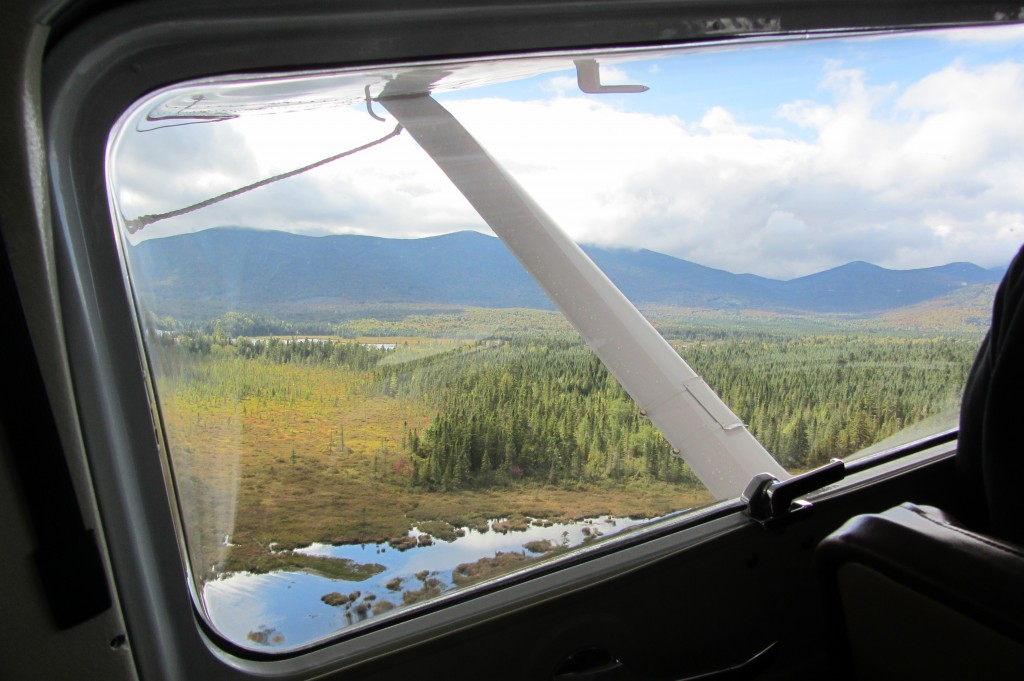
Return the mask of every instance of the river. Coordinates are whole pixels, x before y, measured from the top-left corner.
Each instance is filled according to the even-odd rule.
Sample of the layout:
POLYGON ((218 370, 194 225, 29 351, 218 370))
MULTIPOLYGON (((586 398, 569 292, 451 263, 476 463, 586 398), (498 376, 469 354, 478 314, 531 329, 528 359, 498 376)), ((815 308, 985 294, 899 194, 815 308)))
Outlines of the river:
MULTIPOLYGON (((447 592, 457 588, 453 581, 453 571, 458 565, 513 552, 538 557, 544 550, 527 551, 524 544, 549 541, 551 547, 575 547, 598 538, 604 539, 623 530, 649 521, 605 516, 570 523, 532 524, 525 530, 504 533, 492 530, 483 532, 467 527, 461 528, 461 535, 448 542, 434 537, 433 543, 400 551, 387 544, 338 545, 314 544, 295 551, 304 554, 348 559, 358 563, 375 563, 385 566, 384 571, 363 581, 346 581, 303 572, 237 573, 209 582, 203 588, 203 598, 212 624, 228 639, 243 646, 264 649, 289 650, 328 637, 355 623, 384 614, 389 603, 401 609, 404 592, 423 590, 429 583, 436 591, 447 592), (341 605, 330 605, 321 599, 328 594, 349 595, 359 591, 359 595, 341 605)), ((414 526, 407 536, 416 537, 424 533, 414 526)), ((505 519, 496 519, 490 523, 494 526, 505 519)))

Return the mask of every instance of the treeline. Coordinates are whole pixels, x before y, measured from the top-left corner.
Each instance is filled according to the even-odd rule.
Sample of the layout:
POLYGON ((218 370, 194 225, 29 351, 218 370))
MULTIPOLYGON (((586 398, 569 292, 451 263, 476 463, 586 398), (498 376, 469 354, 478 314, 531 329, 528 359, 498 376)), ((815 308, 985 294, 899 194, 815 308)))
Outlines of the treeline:
POLYGON ((804 467, 825 464, 830 458, 847 456, 930 416, 956 409, 979 340, 960 338, 903 338, 835 335, 784 339, 767 342, 749 340, 724 343, 676 344, 678 351, 748 425, 755 436, 786 467, 804 467))
MULTIPOLYGON (((171 316, 159 316, 151 314, 147 317, 148 327, 155 335, 177 335, 206 336, 211 343, 230 343, 232 339, 239 337, 282 335, 294 335, 302 333, 316 335, 317 332, 306 327, 301 328, 290 322, 261 315, 231 311, 213 319, 200 322, 183 322, 171 316)), ((320 326, 329 332, 329 327, 325 325, 320 326)))
POLYGON ((147 327, 153 335, 190 335, 207 336, 212 343, 229 344, 239 337, 276 336, 312 336, 344 339, 389 337, 477 339, 494 335, 502 335, 527 328, 535 332, 566 332, 572 328, 560 313, 545 310, 464 308, 436 309, 422 306, 400 307, 376 306, 362 312, 352 312, 354 318, 329 321, 314 319, 303 320, 297 319, 285 320, 248 312, 230 311, 213 318, 183 322, 171 316, 160 316, 150 313, 147 318, 147 327))
MULTIPOLYGON (((566 333, 517 333, 464 344, 453 350, 417 359, 413 347, 391 351, 353 342, 230 338, 194 330, 160 335, 160 342, 200 355, 224 353, 247 360, 297 364, 325 364, 365 374, 368 387, 392 398, 421 401, 436 413, 426 425, 406 429, 404 445, 413 463, 412 483, 430 489, 481 488, 525 479, 566 486, 605 480, 691 481, 693 476, 652 424, 640 416, 634 403, 577 335, 566 333)), ((854 453, 914 423, 955 408, 979 339, 938 337, 922 339, 835 334, 800 337, 758 335, 745 337, 703 332, 694 340, 672 341, 679 352, 747 424, 758 439, 787 468, 806 468, 854 453)))
MULTIPOLYGON (((678 481, 690 477, 656 429, 639 415, 634 403, 581 341, 547 337, 515 337, 503 342, 480 343, 468 349, 420 362, 417 366, 381 367, 383 388, 394 393, 428 399, 437 407, 437 417, 423 433, 411 433, 416 483, 436 487, 479 486, 521 477, 558 484, 604 478, 678 481)), ((831 458, 848 456, 921 420, 944 412, 955 413, 966 374, 977 348, 977 340, 940 338, 916 339, 834 335, 787 339, 681 343, 677 349, 748 425, 755 436, 787 468, 804 468, 824 464, 831 458)))
POLYGON ((428 400, 438 411, 424 432, 409 432, 414 484, 437 489, 453 489, 507 484, 515 480, 534 480, 562 486, 605 479, 622 480, 629 478, 675 482, 695 481, 681 460, 671 455, 671 447, 648 420, 641 418, 631 399, 581 341, 565 335, 521 336, 481 342, 410 364, 380 366, 377 370, 383 389, 396 396, 428 400))
POLYGON ((377 345, 327 339, 312 339, 297 337, 286 339, 273 337, 266 339, 252 339, 242 336, 230 339, 192 329, 179 333, 163 333, 158 338, 158 343, 164 346, 175 346, 191 354, 208 355, 215 352, 228 353, 244 359, 260 359, 280 364, 292 363, 301 364, 325 364, 357 371, 367 371, 372 369, 393 350, 377 345))
POLYGON ((308 363, 327 364, 359 371, 365 371, 374 368, 391 350, 373 345, 349 342, 328 341, 311 339, 286 340, 275 338, 264 340, 255 340, 241 338, 234 341, 235 351, 238 356, 248 359, 263 359, 277 363, 308 363))

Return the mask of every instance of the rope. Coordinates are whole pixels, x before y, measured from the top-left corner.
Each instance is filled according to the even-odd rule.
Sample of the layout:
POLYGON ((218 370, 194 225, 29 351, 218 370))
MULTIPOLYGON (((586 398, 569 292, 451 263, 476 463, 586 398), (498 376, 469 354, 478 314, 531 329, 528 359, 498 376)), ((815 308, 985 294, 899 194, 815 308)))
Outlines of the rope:
POLYGON ((187 214, 281 180, 292 177, 343 158, 379 145, 400 134, 403 128, 400 123, 392 132, 378 139, 364 145, 348 150, 313 163, 254 183, 219 195, 192 205, 165 213, 145 215, 125 221, 125 226, 131 235, 149 225, 159 221, 187 214))

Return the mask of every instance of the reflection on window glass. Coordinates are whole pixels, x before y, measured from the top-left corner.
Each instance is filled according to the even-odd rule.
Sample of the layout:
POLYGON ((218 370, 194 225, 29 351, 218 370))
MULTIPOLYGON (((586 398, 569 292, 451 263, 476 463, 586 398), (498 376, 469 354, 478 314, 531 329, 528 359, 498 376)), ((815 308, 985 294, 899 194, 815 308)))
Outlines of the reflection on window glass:
POLYGON ((420 603, 568 554, 664 515, 709 503, 713 498, 582 339, 430 158, 375 99, 401 76, 415 75, 607 274, 784 467, 795 472, 953 427, 967 370, 986 328, 995 285, 1022 238, 1024 203, 1020 193, 1024 64, 1018 29, 782 42, 596 55, 602 84, 645 84, 647 92, 586 94, 579 89, 572 55, 182 85, 138 103, 112 138, 108 169, 111 197, 138 306, 194 581, 211 625, 238 645, 260 650, 292 650, 361 624, 386 621, 420 603))

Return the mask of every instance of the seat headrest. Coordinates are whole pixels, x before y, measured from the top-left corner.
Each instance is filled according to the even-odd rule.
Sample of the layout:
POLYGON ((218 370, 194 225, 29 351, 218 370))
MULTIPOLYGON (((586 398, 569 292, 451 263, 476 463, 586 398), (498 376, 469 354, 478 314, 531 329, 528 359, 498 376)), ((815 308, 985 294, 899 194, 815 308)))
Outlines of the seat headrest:
POLYGON ((1024 248, 1013 260, 996 293, 991 326, 983 342, 967 379, 961 409, 957 462, 964 505, 965 520, 994 535, 1019 544, 1024 542, 1024 434, 1024 271, 1024 248))

